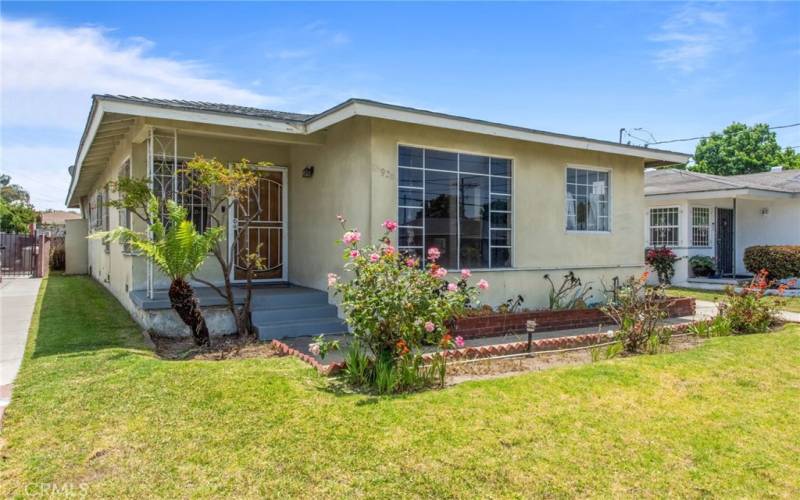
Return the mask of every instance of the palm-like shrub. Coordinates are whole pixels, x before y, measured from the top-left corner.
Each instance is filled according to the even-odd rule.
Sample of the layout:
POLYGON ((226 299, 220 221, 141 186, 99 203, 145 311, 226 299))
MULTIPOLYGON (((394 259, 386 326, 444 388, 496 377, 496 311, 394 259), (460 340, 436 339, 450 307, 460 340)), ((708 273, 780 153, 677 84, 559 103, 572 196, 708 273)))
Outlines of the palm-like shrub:
POLYGON ((219 227, 208 228, 203 234, 199 233, 192 222, 187 220, 187 210, 170 200, 166 202, 168 224, 163 224, 159 215, 159 201, 152 195, 147 207, 150 223, 149 227, 152 238, 124 227, 119 227, 109 232, 96 233, 93 237, 126 243, 152 261, 171 281, 169 292, 170 303, 181 319, 190 329, 195 344, 200 346, 209 344, 209 332, 197 300, 187 278, 200 267, 213 247, 223 237, 223 228, 219 227))

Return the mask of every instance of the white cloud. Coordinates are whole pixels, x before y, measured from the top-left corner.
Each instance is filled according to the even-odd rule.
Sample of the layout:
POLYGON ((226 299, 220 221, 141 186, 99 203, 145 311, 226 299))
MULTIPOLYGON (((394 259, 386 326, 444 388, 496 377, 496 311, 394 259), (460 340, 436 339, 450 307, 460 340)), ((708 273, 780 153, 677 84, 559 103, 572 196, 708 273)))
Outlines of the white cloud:
POLYGON ((734 52, 750 41, 750 32, 748 28, 732 21, 728 12, 708 9, 690 4, 670 17, 662 24, 659 32, 649 38, 663 47, 655 53, 655 62, 664 68, 676 68, 685 73, 692 73, 708 66, 714 58, 726 52, 734 52))
POLYGON ((19 144, 7 146, 4 144, 0 151, 0 158, 2 158, 2 173, 10 175, 14 183, 22 185, 31 195, 31 202, 38 208, 63 208, 70 179, 67 167, 74 162, 75 154, 75 149, 71 147, 64 147, 40 145, 23 145, 19 144))
POLYGON ((282 102, 278 98, 259 94, 222 78, 216 78, 200 63, 150 55, 154 43, 138 37, 122 41, 109 37, 110 31, 99 27, 85 27, 71 28, 44 25, 31 20, 0 19, 2 79, 3 126, 42 126, 71 128, 80 127, 87 114, 90 94, 106 93, 225 102, 256 106, 271 106, 282 102))

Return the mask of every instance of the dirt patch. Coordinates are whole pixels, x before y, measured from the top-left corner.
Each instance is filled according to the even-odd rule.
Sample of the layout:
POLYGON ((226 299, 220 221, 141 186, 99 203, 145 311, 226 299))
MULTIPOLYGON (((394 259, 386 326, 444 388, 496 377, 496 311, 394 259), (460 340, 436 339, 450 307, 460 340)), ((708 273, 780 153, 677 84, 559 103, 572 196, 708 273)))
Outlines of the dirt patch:
POLYGON ((211 337, 212 344, 208 347, 198 348, 190 338, 178 338, 149 335, 155 347, 156 354, 161 358, 173 360, 217 360, 263 358, 275 357, 282 355, 273 348, 272 342, 260 342, 255 340, 245 339, 235 336, 211 337))
MULTIPOLYGON (((453 385, 471 380, 495 378, 512 375, 524 372, 544 370, 562 366, 582 365, 605 359, 605 346, 598 347, 595 356, 593 356, 594 347, 588 346, 572 350, 534 353, 529 357, 491 358, 482 359, 464 363, 452 362, 448 364, 448 385, 453 385)), ((690 349, 702 344, 705 340, 693 335, 681 335, 672 337, 669 345, 665 346, 664 352, 676 352, 690 349)))

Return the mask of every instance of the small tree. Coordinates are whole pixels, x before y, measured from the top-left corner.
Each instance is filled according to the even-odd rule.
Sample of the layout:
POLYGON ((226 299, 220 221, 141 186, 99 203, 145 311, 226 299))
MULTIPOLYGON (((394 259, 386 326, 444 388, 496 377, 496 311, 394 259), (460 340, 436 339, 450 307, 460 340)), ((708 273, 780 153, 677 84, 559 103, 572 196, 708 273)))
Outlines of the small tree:
MULTIPOLYGON (((257 196, 251 200, 250 196, 259 179, 254 167, 270 167, 272 163, 264 162, 253 164, 245 159, 227 166, 214 158, 210 159, 197 155, 188 162, 182 172, 188 180, 188 189, 192 196, 199 198, 201 204, 208 207, 208 226, 214 228, 226 228, 228 224, 227 215, 235 211, 237 222, 236 230, 248 234, 253 221, 258 219, 263 210, 257 196)), ((255 272, 265 269, 264 263, 260 255, 260 244, 255 252, 226 241, 218 241, 211 250, 223 275, 224 285, 220 287, 213 283, 193 275, 193 279, 207 285, 224 298, 229 309, 234 318, 239 335, 243 337, 252 337, 251 321, 252 283, 255 272), (246 281, 244 302, 241 308, 237 308, 231 278, 234 268, 237 264, 245 273, 246 281)))
POLYGON ((775 132, 771 131, 767 124, 757 124, 751 127, 744 124, 735 122, 724 129, 722 133, 712 132, 711 136, 700 140, 696 147, 694 159, 696 163, 692 170, 707 173, 719 175, 731 175, 755 173, 769 171, 770 167, 782 165, 787 168, 800 168, 800 156, 790 148, 782 150, 777 141, 775 132))
POLYGON ((222 228, 210 228, 201 235, 187 218, 186 210, 170 200, 166 202, 168 225, 164 226, 159 215, 159 203, 155 196, 150 195, 146 214, 152 222, 149 227, 152 237, 121 226, 111 231, 94 233, 91 237, 111 241, 115 240, 129 244, 150 260, 171 279, 169 293, 170 303, 181 319, 190 329, 195 344, 199 346, 209 345, 210 341, 209 332, 194 292, 187 278, 202 265, 209 251, 221 238, 223 233, 222 228))
POLYGON ((658 278, 660 284, 665 285, 670 285, 675 272, 674 267, 674 263, 679 260, 672 250, 666 247, 649 249, 646 252, 645 262, 656 270, 658 278))

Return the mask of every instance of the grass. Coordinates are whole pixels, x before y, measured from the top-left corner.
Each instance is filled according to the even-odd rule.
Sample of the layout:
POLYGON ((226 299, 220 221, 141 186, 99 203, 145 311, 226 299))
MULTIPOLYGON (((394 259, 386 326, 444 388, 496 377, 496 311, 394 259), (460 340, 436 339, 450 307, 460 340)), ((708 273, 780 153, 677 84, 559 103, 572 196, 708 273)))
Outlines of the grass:
POLYGON ((340 393, 294 357, 224 361, 164 361, 153 356, 142 344, 139 330, 120 306, 96 283, 86 278, 53 276, 44 281, 33 320, 27 352, 0 438, 5 441, 0 460, 0 496, 20 496, 46 488, 76 488, 92 497, 139 497, 300 496, 304 497, 399 496, 476 497, 535 496, 566 497, 582 496, 799 497, 800 489, 800 327, 792 326, 770 334, 713 339, 693 351, 620 359, 505 378, 464 383, 449 389, 385 398, 340 393))
MULTIPOLYGON (((720 301, 725 295, 724 291, 705 290, 677 287, 671 287, 666 289, 667 296, 686 297, 693 297, 697 299, 716 302, 720 301)), ((782 303, 781 309, 796 312, 800 312, 800 297, 784 297, 768 296, 767 299, 774 302, 778 301, 782 303)))

